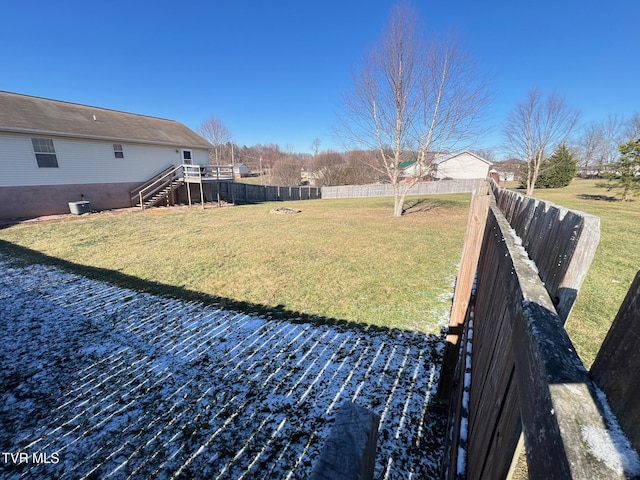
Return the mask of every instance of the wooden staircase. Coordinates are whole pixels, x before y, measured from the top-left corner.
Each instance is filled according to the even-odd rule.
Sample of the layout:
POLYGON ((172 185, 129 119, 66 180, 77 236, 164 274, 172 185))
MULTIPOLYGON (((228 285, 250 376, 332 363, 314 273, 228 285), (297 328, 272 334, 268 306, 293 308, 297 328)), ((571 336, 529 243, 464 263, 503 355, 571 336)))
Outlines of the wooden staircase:
POLYGON ((172 193, 184 183, 180 175, 182 172, 183 166, 170 166, 130 192, 131 206, 139 207, 143 209, 157 205, 169 199, 172 193))
POLYGON ((172 193, 184 183, 179 180, 173 180, 168 184, 148 198, 143 202, 143 208, 155 206, 167 200, 172 193))
MULTIPOLYGON (((194 183, 200 186, 201 203, 204 205, 203 183, 210 182, 223 182, 233 181, 233 165, 202 165, 190 164, 188 165, 170 166, 130 192, 131 206, 143 209, 161 204, 166 201, 172 201, 172 193, 182 185, 194 183)), ((191 205, 191 189, 187 187, 187 193, 189 197, 189 205, 191 205)))

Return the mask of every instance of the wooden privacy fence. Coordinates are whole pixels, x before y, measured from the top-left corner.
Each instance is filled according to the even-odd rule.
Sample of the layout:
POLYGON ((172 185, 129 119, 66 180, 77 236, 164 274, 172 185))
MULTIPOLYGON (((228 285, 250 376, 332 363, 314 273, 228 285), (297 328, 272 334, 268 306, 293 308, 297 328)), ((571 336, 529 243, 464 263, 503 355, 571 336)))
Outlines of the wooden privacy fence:
POLYGON ((219 189, 216 193, 222 198, 235 203, 256 203, 278 201, 317 199, 321 198, 321 189, 318 187, 306 187, 298 186, 294 187, 274 186, 266 186, 232 182, 218 184, 214 188, 219 189))
MULTIPOLYGON (((460 179, 458 180, 447 180, 418 182, 409 192, 410 195, 449 194, 458 193, 469 193, 475 190, 484 181, 481 179, 460 179)), ((322 188, 322 199, 349 198, 392 196, 394 195, 392 184, 370 184, 363 185, 326 186, 322 188)))
MULTIPOLYGON (((231 182, 220 182, 211 185, 211 191, 205 196, 213 198, 221 198, 234 203, 254 203, 295 200, 350 198, 393 196, 393 187, 389 184, 355 185, 320 187, 306 187, 300 186, 292 187, 250 184, 231 182)), ((484 181, 480 179, 463 179, 461 180, 451 180, 420 182, 411 189, 410 195, 450 194, 457 193, 471 193, 484 181)))
MULTIPOLYGON (((576 353, 564 327, 599 242, 599 221, 596 217, 572 211, 501 189, 492 183, 491 189, 478 190, 473 197, 465 246, 455 293, 438 398, 449 403, 450 412, 443 478, 500 479, 510 476, 524 438, 529 478, 625 478, 625 467, 615 463, 596 445, 620 445, 612 441, 610 418, 603 414, 602 397, 576 353)), ((623 325, 610 333, 594 366, 594 378, 607 378, 612 386, 600 383, 607 395, 615 393, 620 400, 610 402, 615 413, 623 412, 634 426, 640 409, 636 405, 637 381, 631 378, 640 367, 640 356, 634 343, 635 354, 627 356, 620 352, 622 332, 630 330, 631 314, 619 315, 623 325), (623 365, 610 374, 612 365, 623 365)), ((640 281, 636 278, 635 291, 624 310, 637 316, 640 281)), ((635 443, 640 436, 636 426, 635 443)))

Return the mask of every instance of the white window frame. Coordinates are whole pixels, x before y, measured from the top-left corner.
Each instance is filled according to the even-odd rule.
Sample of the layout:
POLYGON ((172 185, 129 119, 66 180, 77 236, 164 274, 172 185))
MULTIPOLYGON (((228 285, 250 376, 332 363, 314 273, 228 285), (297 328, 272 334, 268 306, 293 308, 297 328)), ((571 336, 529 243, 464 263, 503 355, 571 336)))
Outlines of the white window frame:
POLYGON ((112 144, 114 153, 114 157, 117 159, 124 159, 124 154, 123 145, 121 144, 112 144))
POLYGON ((58 162, 53 139, 37 137, 32 137, 31 141, 36 161, 38 168, 59 168, 58 162))
POLYGON ((187 165, 193 164, 193 151, 190 149, 182 149, 181 152, 181 158, 182 164, 189 164, 187 165), (189 152, 189 160, 185 159, 185 152, 189 152))

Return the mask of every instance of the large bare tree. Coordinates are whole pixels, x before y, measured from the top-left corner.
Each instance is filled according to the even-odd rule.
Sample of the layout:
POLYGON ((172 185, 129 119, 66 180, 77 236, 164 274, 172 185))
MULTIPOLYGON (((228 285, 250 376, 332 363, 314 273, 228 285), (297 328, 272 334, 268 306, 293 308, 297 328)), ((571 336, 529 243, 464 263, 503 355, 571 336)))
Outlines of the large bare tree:
POLYGON ((378 160, 371 167, 379 169, 394 187, 394 216, 402 216, 406 196, 418 180, 430 172, 432 155, 427 153, 458 148, 474 134, 478 133, 479 116, 488 100, 488 92, 485 82, 479 79, 477 68, 453 37, 443 37, 426 40, 421 32, 417 13, 407 3, 394 6, 390 20, 380 40, 365 57, 360 71, 354 76, 352 89, 345 97, 344 111, 337 132, 346 147, 377 152, 378 160), (408 181, 401 177, 400 164, 405 161, 415 161, 418 174, 408 181))
POLYGON ((198 129, 198 133, 211 143, 213 147, 211 151, 210 158, 211 163, 219 165, 223 155, 223 151, 226 146, 232 139, 231 133, 224 123, 219 119, 214 116, 212 116, 201 124, 198 129))
POLYGON ((525 101, 517 104, 515 108, 508 116, 503 129, 507 149, 515 156, 526 162, 526 179, 527 195, 532 195, 540 170, 541 165, 547 154, 552 152, 560 145, 566 142, 569 135, 578 123, 581 113, 568 105, 564 97, 554 92, 544 99, 538 88, 529 91, 525 101))

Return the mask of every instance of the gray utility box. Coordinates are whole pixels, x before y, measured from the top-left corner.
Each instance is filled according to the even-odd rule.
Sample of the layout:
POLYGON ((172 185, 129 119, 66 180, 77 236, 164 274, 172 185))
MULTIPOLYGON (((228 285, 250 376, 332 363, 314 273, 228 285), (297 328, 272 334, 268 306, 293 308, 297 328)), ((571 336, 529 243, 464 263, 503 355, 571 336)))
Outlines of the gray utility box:
POLYGON ((86 213, 91 213, 91 207, 89 201, 80 201, 78 202, 69 202, 70 212, 75 215, 80 215, 86 213))

